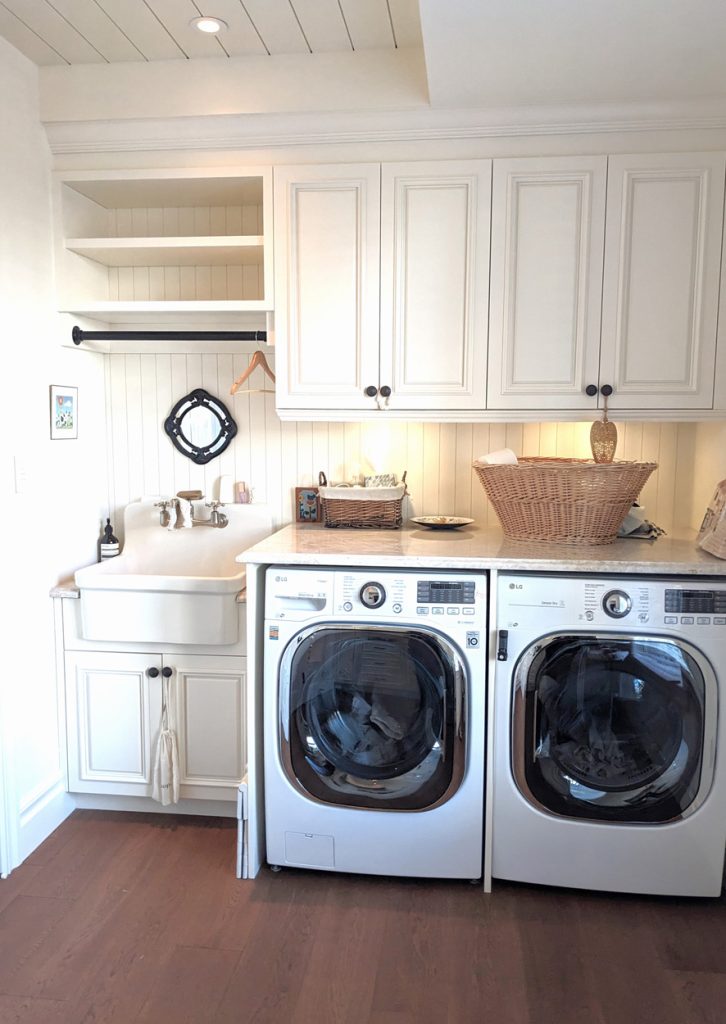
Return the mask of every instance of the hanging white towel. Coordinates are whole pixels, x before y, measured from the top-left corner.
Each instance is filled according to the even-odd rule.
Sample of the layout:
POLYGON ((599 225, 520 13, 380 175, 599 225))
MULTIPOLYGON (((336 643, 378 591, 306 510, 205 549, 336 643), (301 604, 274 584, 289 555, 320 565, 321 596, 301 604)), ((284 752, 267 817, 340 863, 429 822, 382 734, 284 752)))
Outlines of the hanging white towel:
POLYGON ((191 501, 183 498, 179 498, 178 515, 177 513, 178 526, 182 528, 191 528, 193 525, 193 507, 191 501))
POLYGON ((165 806, 179 801, 179 776, 178 747, 176 733, 172 727, 175 723, 172 711, 169 705, 169 685, 167 677, 162 677, 162 714, 154 761, 152 784, 152 798, 165 806))

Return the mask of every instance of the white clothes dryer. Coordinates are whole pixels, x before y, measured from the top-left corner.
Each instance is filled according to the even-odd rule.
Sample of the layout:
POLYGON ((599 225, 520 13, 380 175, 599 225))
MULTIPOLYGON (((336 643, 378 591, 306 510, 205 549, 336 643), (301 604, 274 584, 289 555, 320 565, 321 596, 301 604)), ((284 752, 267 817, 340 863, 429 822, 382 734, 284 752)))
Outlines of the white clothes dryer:
POLYGON ((726 581, 682 578, 549 576, 510 573, 499 575, 494 734, 493 877, 526 882, 645 894, 718 896, 721 891, 726 839, 726 716, 723 712, 723 675, 726 669, 726 581))
POLYGON ((476 879, 482 875, 485 737, 487 577, 483 574, 286 567, 271 567, 266 574, 264 638, 264 744, 266 845, 269 864, 358 873, 476 879))

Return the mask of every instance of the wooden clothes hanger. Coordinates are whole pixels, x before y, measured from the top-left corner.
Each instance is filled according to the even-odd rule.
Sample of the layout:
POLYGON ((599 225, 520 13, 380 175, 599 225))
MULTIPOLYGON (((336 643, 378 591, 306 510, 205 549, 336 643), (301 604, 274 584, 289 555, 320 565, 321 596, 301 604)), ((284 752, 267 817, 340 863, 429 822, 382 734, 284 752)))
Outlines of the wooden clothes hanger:
MULTIPOLYGON (((230 389, 230 394, 234 395, 241 386, 259 366, 274 384, 276 378, 274 373, 268 364, 265 356, 261 351, 257 350, 253 354, 248 366, 233 383, 230 389)), ((274 389, 262 388, 249 389, 247 393, 275 393, 274 389)))

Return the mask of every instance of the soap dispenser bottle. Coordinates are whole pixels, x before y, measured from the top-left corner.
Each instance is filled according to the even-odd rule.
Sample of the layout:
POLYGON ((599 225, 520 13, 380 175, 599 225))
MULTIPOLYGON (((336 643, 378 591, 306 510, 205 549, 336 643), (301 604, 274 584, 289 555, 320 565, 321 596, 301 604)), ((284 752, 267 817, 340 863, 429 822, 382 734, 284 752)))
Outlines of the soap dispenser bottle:
POLYGON ((112 527, 110 522, 110 518, 107 518, 103 537, 100 544, 100 556, 101 560, 117 556, 119 553, 120 547, 118 539, 114 536, 112 527))

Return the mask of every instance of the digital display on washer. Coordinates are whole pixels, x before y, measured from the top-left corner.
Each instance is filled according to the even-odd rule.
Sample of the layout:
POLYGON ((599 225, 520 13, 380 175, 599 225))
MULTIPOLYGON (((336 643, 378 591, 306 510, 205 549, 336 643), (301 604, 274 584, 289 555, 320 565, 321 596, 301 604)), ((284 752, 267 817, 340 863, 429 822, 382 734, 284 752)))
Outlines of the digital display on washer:
POLYGON ((726 613, 726 592, 706 590, 691 590, 665 589, 665 612, 678 613, 692 613, 717 614, 726 613))
POLYGON ((417 581, 417 604, 431 603, 442 604, 450 603, 460 605, 475 604, 475 581, 468 582, 432 581, 417 581))

